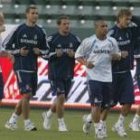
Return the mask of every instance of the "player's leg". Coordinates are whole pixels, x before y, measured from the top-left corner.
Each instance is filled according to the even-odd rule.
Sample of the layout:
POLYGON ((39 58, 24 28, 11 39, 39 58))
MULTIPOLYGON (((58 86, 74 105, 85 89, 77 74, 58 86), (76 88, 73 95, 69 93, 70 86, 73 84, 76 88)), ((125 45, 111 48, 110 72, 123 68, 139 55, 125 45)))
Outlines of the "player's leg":
POLYGON ((109 81, 108 83, 104 83, 103 90, 103 99, 101 109, 100 121, 102 125, 104 136, 107 137, 107 130, 106 121, 110 107, 111 93, 111 84, 109 81))
MULTIPOLYGON (((84 115, 83 114, 82 121, 83 119, 83 124, 82 129, 85 134, 89 134, 92 123, 93 120, 92 117, 93 112, 92 111, 93 110, 91 107, 91 110, 90 114, 84 115)), ((90 87, 90 82, 87 82, 88 93, 89 95, 89 99, 91 98, 90 87)), ((90 101, 91 101, 92 100, 90 100, 90 101)))
POLYGON ((30 108, 29 104, 30 96, 31 93, 25 93, 23 94, 22 95, 22 100, 21 105, 22 113, 24 120, 30 119, 29 118, 29 112, 30 108))
POLYGON ((57 101, 57 105, 56 109, 58 118, 59 130, 60 131, 67 131, 67 127, 64 120, 64 104, 65 100, 67 97, 71 87, 72 83, 71 79, 63 79, 60 84, 60 80, 58 86, 59 87, 61 92, 57 92, 58 94, 57 101))
MULTIPOLYGON (((45 130, 50 130, 51 126, 51 120, 54 112, 55 114, 56 112, 57 98, 53 101, 53 102, 49 110, 42 113, 43 121, 43 126, 45 130)), ((55 80, 50 80, 50 82, 52 93, 53 96, 57 96, 57 81, 55 80)))
POLYGON ((0 106, 1 108, 1 104, 3 96, 3 79, 1 71, 0 74, 0 106))
POLYGON ((15 112, 13 113, 12 114, 9 120, 6 122, 5 127, 9 129, 16 130, 18 128, 17 123, 18 119, 22 112, 22 107, 21 109, 22 105, 21 106, 22 102, 22 99, 20 99, 17 104, 15 108, 15 112))
POLYGON ((30 117, 30 106, 29 102, 32 95, 36 93, 34 92, 37 91, 33 89, 36 88, 34 83, 38 84, 37 83, 37 80, 36 73, 31 73, 21 72, 20 78, 21 78, 20 86, 20 90, 22 95, 22 100, 21 105, 22 113, 24 121, 24 129, 27 131, 32 131, 37 130, 33 123, 31 122, 30 117))
MULTIPOLYGON (((140 131, 139 125, 140 121, 140 105, 138 105, 135 115, 132 120, 129 126, 130 127, 132 131, 140 131)), ((140 75, 138 75, 140 74, 136 75, 136 77, 139 89, 140 89, 140 75)))
POLYGON ((92 119, 94 124, 95 130, 95 134, 96 138, 100 139, 104 138, 104 136, 101 121, 100 123, 101 107, 103 99, 103 94, 102 96, 103 88, 103 84, 102 82, 94 81, 90 80, 89 83, 89 90, 90 100, 92 108, 91 113, 92 111, 92 119))
MULTIPOLYGON (((117 103, 118 102, 119 102, 121 98, 121 94, 123 86, 124 86, 123 83, 122 74, 113 74, 112 90, 111 95, 111 101, 112 99, 110 106, 112 107, 116 105, 117 103)), ((123 137, 124 136, 126 135, 125 131, 121 131, 124 130, 123 123, 120 128, 120 123, 115 123, 115 124, 112 128, 112 129, 115 133, 116 131, 118 135, 123 137), (125 133, 122 133, 123 132, 125 133)), ((118 118, 122 118, 122 116, 121 116, 118 118)))
MULTIPOLYGON (((124 122, 126 117, 129 113, 131 108, 131 104, 134 103, 134 95, 133 82, 132 77, 130 72, 125 72, 127 73, 122 74, 120 80, 121 80, 121 86, 120 84, 121 89, 121 94, 120 103, 122 106, 120 115, 118 119, 118 120, 114 126, 114 130, 116 130, 119 136, 123 137, 127 135, 127 134, 124 127, 124 122)), ((120 83, 120 82, 118 83, 119 85, 120 83)))
MULTIPOLYGON (((12 130, 16 130, 18 128, 17 123, 18 117, 21 115, 22 111, 21 105, 22 101, 22 99, 20 99, 16 105, 15 110, 15 112, 13 112, 9 120, 6 122, 5 127, 12 130)), ((16 72, 18 86, 20 87, 20 79, 19 76, 20 78, 20 73, 18 72, 16 72)))

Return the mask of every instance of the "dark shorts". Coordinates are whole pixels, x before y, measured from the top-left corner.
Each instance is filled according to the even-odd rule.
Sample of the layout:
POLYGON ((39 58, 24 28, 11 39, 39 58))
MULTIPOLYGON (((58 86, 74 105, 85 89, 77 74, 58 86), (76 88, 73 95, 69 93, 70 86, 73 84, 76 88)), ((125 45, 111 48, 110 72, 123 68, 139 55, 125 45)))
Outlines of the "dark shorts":
POLYGON ((3 77, 1 71, 0 73, 0 101, 3 97, 3 85, 4 87, 3 82, 3 77))
POLYGON ((37 73, 36 72, 32 73, 24 72, 20 71, 16 71, 17 80, 19 88, 21 94, 28 94, 32 93, 30 94, 35 95, 36 94, 37 86, 37 73))
POLYGON ((56 79, 58 80, 50 80, 51 87, 53 96, 57 95, 58 96, 61 94, 65 94, 65 97, 67 97, 70 90, 72 84, 72 80, 70 79, 58 79, 60 80, 56 79))
POLYGON ((125 104, 129 104, 127 103, 131 104, 134 103, 134 91, 133 80, 131 74, 131 72, 124 72, 126 73, 117 74, 113 74, 112 90, 112 92, 111 92, 114 103, 118 103, 118 101, 121 105, 125 104))
POLYGON ((88 86, 90 101, 91 105, 95 106, 96 105, 101 105, 102 108, 108 108, 110 105, 110 98, 111 86, 111 82, 103 82, 91 80, 89 81, 88 82, 88 86))

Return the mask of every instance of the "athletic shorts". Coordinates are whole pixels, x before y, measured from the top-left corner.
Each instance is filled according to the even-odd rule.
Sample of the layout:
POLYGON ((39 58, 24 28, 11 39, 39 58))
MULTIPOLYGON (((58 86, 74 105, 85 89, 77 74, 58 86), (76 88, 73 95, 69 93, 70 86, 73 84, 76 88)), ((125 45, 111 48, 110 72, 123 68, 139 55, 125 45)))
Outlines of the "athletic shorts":
POLYGON ((21 94, 28 94, 32 93, 30 94, 35 95, 36 94, 37 86, 37 73, 36 72, 30 73, 28 72, 16 71, 17 80, 19 88, 21 94))
POLYGON ((52 95, 55 96, 59 96, 61 94, 65 94, 65 97, 67 97, 70 90, 72 84, 72 80, 70 79, 58 79, 60 80, 56 79, 58 80, 50 80, 51 87, 52 91, 52 95))
POLYGON ((3 97, 3 85, 4 87, 3 82, 3 77, 1 71, 0 73, 0 101, 3 97))
POLYGON ((133 104, 134 102, 134 90, 133 81, 132 77, 131 72, 124 72, 126 73, 113 74, 112 90, 111 94, 112 94, 113 101, 115 104, 119 102, 121 105, 126 104, 133 104))
POLYGON ((88 86, 89 94, 90 102, 92 106, 101 105, 102 108, 108 108, 110 105, 110 98, 111 86, 111 82, 103 82, 91 80, 89 81, 88 82, 88 86))

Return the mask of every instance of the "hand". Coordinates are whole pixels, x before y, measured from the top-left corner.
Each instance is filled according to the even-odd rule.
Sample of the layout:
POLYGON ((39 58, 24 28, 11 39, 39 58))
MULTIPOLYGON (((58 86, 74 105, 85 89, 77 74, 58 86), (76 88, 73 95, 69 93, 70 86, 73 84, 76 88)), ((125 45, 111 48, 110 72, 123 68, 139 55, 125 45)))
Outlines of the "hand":
POLYGON ((23 46, 20 50, 20 53, 22 56, 26 56, 27 55, 29 51, 25 45, 24 48, 23 46))
POLYGON ((72 49, 68 49, 67 52, 68 56, 70 57, 74 57, 75 54, 73 50, 72 49))
POLYGON ((126 58, 128 55, 128 51, 121 51, 121 56, 122 58, 126 58))
POLYGON ((57 49, 56 51, 57 57, 61 57, 63 54, 63 53, 62 49, 57 49))
POLYGON ((112 59, 115 60, 120 60, 121 59, 121 55, 117 54, 111 54, 112 59))
POLYGON ((34 50, 33 51, 35 55, 40 55, 40 49, 36 47, 32 49, 34 50))
POLYGON ((86 62, 85 66, 90 69, 92 69, 94 66, 93 62, 89 61, 87 62, 86 62))
POLYGON ((5 26, 3 25, 1 26, 0 27, 0 33, 5 31, 5 26))

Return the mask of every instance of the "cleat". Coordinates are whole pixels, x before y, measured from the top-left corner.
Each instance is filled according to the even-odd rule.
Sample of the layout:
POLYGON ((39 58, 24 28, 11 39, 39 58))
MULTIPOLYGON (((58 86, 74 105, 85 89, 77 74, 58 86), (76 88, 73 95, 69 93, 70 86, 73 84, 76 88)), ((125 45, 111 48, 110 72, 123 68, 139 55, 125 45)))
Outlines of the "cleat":
POLYGON ((105 137, 104 132, 103 134, 103 129, 98 129, 95 133, 95 138, 98 139, 104 139, 105 137))
POLYGON ((87 116, 89 115, 84 115, 83 118, 83 122, 84 122, 83 127, 83 131, 86 135, 87 134, 91 131, 90 130, 92 122, 87 122, 87 116))
POLYGON ((24 126, 25 131, 36 131, 37 129, 32 122, 30 122, 24 126))
POLYGON ((18 129, 16 121, 15 123, 10 123, 8 120, 5 125, 5 126, 7 129, 16 130, 18 129))
POLYGON ((126 137, 127 136, 127 132, 126 134, 123 124, 117 124, 117 123, 112 127, 112 131, 117 132, 117 134, 121 137, 126 137))
POLYGON ((48 113, 44 112, 42 114, 43 120, 44 118, 43 126, 45 130, 50 130, 51 126, 51 118, 47 116, 47 114, 48 113))
POLYGON ((59 131, 64 132, 68 131, 65 123, 63 122, 64 123, 60 123, 59 126, 59 131))
POLYGON ((139 127, 139 123, 136 121, 137 122, 132 122, 129 124, 129 128, 133 131, 140 131, 139 127))

